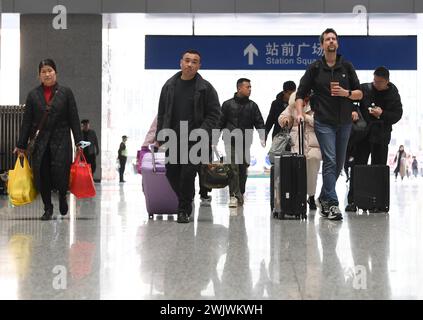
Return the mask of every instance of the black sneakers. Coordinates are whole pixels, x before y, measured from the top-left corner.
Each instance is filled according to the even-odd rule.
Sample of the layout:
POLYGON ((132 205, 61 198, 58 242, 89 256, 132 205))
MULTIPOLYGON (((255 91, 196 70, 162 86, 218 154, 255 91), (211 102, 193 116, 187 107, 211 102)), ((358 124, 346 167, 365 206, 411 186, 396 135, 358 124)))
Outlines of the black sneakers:
POLYGON ((51 220, 51 219, 53 215, 53 206, 49 206, 51 207, 48 207, 44 209, 44 213, 42 217, 40 219, 44 221, 51 220))
POLYGON ((189 223, 189 216, 183 211, 179 211, 178 214, 177 219, 177 223, 189 223))
POLYGON ((342 212, 340 210, 338 205, 331 205, 329 209, 329 211, 327 217, 330 220, 341 220, 343 219, 342 212))
POLYGON ((318 199, 320 206, 320 214, 321 216, 329 219, 330 220, 343 220, 342 213, 340 210, 338 205, 334 203, 332 204, 318 198, 318 199))
POLYGON ((317 210, 317 205, 316 207, 314 196, 309 196, 309 199, 308 197, 307 202, 309 206, 309 210, 317 210))
POLYGON ((67 214, 68 210, 68 206, 66 196, 64 197, 60 196, 59 199, 59 210, 61 215, 64 216, 67 214))
POLYGON ((327 217, 329 209, 329 206, 327 202, 323 200, 322 201, 320 197, 316 200, 318 200, 318 204, 320 209, 320 214, 325 217, 327 217))
POLYGON ((348 212, 357 212, 357 207, 354 203, 350 203, 345 207, 345 211, 348 212))
POLYGON ((200 201, 201 199, 200 206, 211 206, 211 204, 212 196, 210 195, 206 195, 204 196, 200 196, 200 201))

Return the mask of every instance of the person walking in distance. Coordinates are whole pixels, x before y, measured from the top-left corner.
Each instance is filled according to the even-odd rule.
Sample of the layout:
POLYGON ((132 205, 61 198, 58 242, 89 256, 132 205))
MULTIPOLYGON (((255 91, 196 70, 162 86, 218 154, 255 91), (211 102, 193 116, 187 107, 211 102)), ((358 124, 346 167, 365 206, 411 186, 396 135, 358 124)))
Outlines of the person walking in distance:
POLYGON ((287 81, 283 83, 283 91, 277 94, 276 99, 272 102, 270 110, 267 118, 265 124, 265 136, 266 142, 269 133, 273 126, 272 140, 276 134, 280 132, 281 128, 279 123, 278 118, 283 111, 288 107, 290 95, 296 90, 296 86, 295 82, 291 81, 287 81))
POLYGON ((83 119, 81 122, 81 128, 84 141, 88 141, 91 144, 83 149, 84 155, 87 161, 91 166, 93 177, 96 170, 96 156, 99 154, 100 150, 98 143, 98 140, 96 134, 94 130, 90 128, 90 121, 87 119, 83 119))
POLYGON ((407 154, 404 150, 404 146, 402 145, 401 144, 394 159, 394 164, 396 161, 396 167, 394 171, 395 177, 395 181, 397 181, 397 177, 399 173, 402 181, 403 179, 406 174, 407 160, 407 154))
POLYGON ((120 144, 118 152, 119 168, 119 182, 122 183, 126 182, 124 179, 125 165, 126 167, 127 157, 128 155, 126 146, 126 142, 128 138, 125 134, 123 137, 122 135, 122 141, 120 144))

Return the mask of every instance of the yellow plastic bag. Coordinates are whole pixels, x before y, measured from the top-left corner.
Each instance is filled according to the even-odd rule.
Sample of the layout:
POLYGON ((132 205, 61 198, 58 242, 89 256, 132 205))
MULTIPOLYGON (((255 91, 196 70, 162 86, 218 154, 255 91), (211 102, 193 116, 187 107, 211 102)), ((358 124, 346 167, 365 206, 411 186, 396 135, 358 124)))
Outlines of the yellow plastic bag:
POLYGON ((8 189, 9 199, 12 205, 17 206, 23 205, 31 203, 35 199, 37 195, 37 191, 34 184, 33 178, 33 174, 26 156, 23 156, 23 167, 22 165, 19 157, 18 157, 13 170, 9 170, 8 189))

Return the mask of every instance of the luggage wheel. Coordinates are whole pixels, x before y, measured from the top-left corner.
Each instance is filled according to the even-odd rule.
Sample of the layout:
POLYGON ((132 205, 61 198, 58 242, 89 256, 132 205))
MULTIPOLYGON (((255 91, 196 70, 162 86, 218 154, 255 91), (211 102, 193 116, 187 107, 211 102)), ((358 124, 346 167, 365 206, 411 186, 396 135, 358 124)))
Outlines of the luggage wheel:
POLYGON ((153 214, 149 214, 149 219, 153 219, 153 214))

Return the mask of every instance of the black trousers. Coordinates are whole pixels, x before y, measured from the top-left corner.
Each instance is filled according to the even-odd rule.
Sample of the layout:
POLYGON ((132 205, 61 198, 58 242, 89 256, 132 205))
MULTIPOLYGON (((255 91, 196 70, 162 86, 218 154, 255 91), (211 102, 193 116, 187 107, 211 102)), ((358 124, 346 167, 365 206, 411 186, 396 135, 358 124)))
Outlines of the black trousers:
MULTIPOLYGON (((45 209, 52 208, 51 195, 51 191, 55 186, 52 185, 51 170, 50 171, 51 163, 50 148, 48 144, 45 151, 41 162, 40 171, 41 180, 40 181, 40 192, 45 209)), ((66 198, 67 189, 60 190, 58 190, 60 198, 66 198)))
POLYGON ((84 155, 87 161, 91 166, 92 174, 94 175, 96 168, 96 154, 85 154, 85 152, 84 151, 84 155))
MULTIPOLYGON (((196 168, 198 168, 199 184, 199 193, 200 197, 207 198, 208 194, 208 193, 212 191, 212 189, 207 188, 204 186, 203 185, 203 181, 204 179, 201 174, 201 165, 200 165, 196 168)), ((209 145, 209 161, 212 162, 213 162, 213 151, 211 145, 209 145)))
POLYGON ((186 214, 191 215, 192 207, 192 202, 194 198, 195 190, 195 179, 198 169, 199 165, 189 164, 166 164, 166 175, 171 186, 178 198, 178 211, 184 211, 186 214))
POLYGON ((360 146, 356 148, 353 154, 354 160, 354 164, 351 168, 351 176, 349 182, 349 190, 347 198, 348 199, 348 203, 352 203, 354 194, 353 186, 354 174, 354 165, 367 165, 370 154, 371 156, 371 165, 386 165, 388 156, 388 145, 379 144, 371 143, 367 141, 363 141, 360 146))
POLYGON ((207 194, 212 191, 212 190, 203 186, 203 178, 201 174, 201 169, 200 165, 198 169, 199 181, 199 192, 200 196, 205 198, 209 195, 207 194))
POLYGON ((125 168, 127 160, 127 157, 123 156, 120 156, 119 158, 119 162, 120 166, 119 171, 120 182, 123 182, 124 180, 124 176, 125 168))

